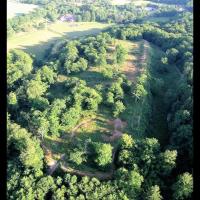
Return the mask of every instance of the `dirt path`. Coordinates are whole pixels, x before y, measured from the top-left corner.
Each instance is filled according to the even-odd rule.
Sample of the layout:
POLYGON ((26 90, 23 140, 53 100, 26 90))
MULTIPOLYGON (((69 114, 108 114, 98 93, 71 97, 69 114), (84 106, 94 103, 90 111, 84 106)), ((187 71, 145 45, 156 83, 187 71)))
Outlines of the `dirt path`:
POLYGON ((59 160, 58 160, 53 163, 52 164, 48 170, 48 174, 51 175, 53 174, 55 170, 59 167, 59 161, 60 163, 61 159, 62 161, 65 156, 65 154, 62 154, 59 160))
MULTIPOLYGON (((129 55, 129 59, 125 61, 124 67, 123 68, 123 72, 126 76, 131 82, 135 82, 138 75, 143 69, 144 68, 140 67, 144 63, 146 62, 148 51, 147 53, 147 48, 149 45, 147 41, 145 39, 141 45, 143 45, 143 50, 142 54, 135 59, 135 56, 134 56, 132 51, 133 49, 130 50, 129 55)), ((137 51, 139 51, 138 49, 137 51)))

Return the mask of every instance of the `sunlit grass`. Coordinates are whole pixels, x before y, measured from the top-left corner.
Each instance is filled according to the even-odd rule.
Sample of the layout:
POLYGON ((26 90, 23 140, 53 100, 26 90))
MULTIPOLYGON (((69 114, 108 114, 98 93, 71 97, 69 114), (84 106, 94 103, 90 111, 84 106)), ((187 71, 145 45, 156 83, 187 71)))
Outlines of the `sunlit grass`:
POLYGON ((14 49, 20 49, 24 50, 29 53, 31 53, 35 55, 37 59, 41 59, 44 55, 45 52, 50 46, 52 44, 59 40, 64 39, 73 39, 92 34, 96 34, 100 32, 105 28, 106 28, 111 25, 110 24, 106 24, 94 22, 79 22, 71 23, 62 22, 58 22, 51 24, 47 24, 47 27, 43 30, 36 30, 29 32, 27 32, 16 34, 12 37, 7 40, 7 50, 14 49))

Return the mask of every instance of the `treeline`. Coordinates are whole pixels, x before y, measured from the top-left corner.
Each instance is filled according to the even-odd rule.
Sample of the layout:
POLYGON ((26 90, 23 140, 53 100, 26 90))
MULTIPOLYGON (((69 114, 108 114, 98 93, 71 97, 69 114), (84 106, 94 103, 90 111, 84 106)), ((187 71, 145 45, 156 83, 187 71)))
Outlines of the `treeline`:
POLYGON ((170 148, 178 149, 178 156, 179 170, 186 170, 191 172, 192 160, 192 145, 193 141, 192 136, 192 107, 193 103, 192 94, 193 66, 192 31, 191 14, 187 13, 183 15, 182 19, 178 24, 176 21, 171 23, 165 24, 162 28, 157 24, 150 24, 136 25, 122 26, 119 28, 111 28, 110 32, 112 36, 122 39, 134 40, 139 39, 144 39, 160 47, 166 52, 166 56, 162 58, 162 63, 171 65, 176 64, 180 72, 180 83, 176 87, 175 91, 169 91, 166 97, 166 101, 169 106, 168 112, 169 112, 168 118, 168 122, 170 133, 170 148))

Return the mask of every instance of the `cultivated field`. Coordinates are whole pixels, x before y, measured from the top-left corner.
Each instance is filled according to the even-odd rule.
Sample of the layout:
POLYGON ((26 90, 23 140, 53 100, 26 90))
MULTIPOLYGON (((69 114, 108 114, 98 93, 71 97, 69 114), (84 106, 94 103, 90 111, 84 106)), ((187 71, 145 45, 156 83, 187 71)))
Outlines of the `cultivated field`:
POLYGON ((7 17, 8 19, 22 14, 26 14, 32 11, 39 6, 31 4, 25 4, 12 1, 8 1, 7 4, 7 17))
POLYGON ((60 22, 61 21, 51 24, 47 24, 45 29, 43 30, 37 30, 30 32, 16 34, 14 37, 8 39, 7 44, 7 48, 8 50, 17 48, 33 54, 40 60, 43 56, 45 52, 49 47, 50 45, 59 40, 64 38, 67 39, 73 39, 78 38, 82 36, 96 34, 100 32, 105 28, 107 28, 110 24, 106 24, 94 22, 78 22, 72 23, 60 22))

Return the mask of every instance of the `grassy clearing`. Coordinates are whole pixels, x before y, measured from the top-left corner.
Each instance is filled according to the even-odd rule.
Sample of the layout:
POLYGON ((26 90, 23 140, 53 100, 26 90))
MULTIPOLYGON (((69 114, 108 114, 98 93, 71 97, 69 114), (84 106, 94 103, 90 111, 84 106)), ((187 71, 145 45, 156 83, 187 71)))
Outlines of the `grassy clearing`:
POLYGON ((12 18, 19 15, 24 14, 26 14, 32 11, 37 8, 38 8, 38 5, 28 4, 21 3, 17 2, 13 2, 8 0, 7 5, 7 19, 12 18))
POLYGON ((44 55, 46 50, 50 47, 50 45, 62 39, 73 39, 88 35, 96 34, 100 32, 105 28, 106 28, 111 25, 110 24, 106 24, 94 22, 79 22, 71 23, 61 22, 57 22, 52 24, 47 24, 47 25, 46 29, 42 30, 37 30, 29 32, 21 33, 17 34, 14 36, 8 39, 7 44, 7 48, 8 50, 18 48, 16 49, 21 49, 27 52, 35 55, 37 59, 42 59, 44 55))

